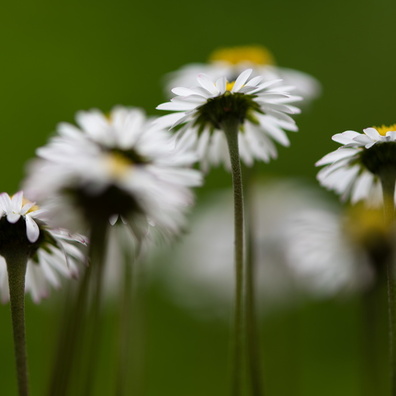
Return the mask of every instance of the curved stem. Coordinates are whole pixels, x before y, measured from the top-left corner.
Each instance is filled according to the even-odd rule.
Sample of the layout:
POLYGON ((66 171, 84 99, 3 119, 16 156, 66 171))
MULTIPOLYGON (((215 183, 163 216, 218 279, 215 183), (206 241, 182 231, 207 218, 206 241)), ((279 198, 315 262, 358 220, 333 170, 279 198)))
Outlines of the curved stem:
POLYGON ((29 396, 28 373, 27 363, 26 342, 25 319, 25 279, 28 257, 28 255, 23 253, 15 252, 15 254, 10 254, 5 257, 7 265, 10 299, 13 332, 14 344, 14 350, 16 362, 17 377, 19 396, 29 396))
MULTIPOLYGON (((389 348, 391 376, 391 392, 392 396, 396 396, 396 277, 394 261, 394 255, 392 254, 390 258, 386 260, 387 278, 388 302, 389 330, 389 348)), ((394 195, 395 191, 396 172, 392 171, 388 172, 384 172, 380 174, 380 178, 383 192, 384 215, 386 224, 390 226, 394 223, 395 217, 394 195)))
POLYGON ((235 292, 234 321, 232 368, 232 384, 231 395, 236 396, 241 395, 242 386, 243 360, 243 353, 245 345, 244 302, 245 298, 244 293, 244 216, 243 189, 238 143, 239 123, 237 119, 227 119, 222 126, 227 140, 231 163, 234 198, 234 211, 235 265, 235 292))

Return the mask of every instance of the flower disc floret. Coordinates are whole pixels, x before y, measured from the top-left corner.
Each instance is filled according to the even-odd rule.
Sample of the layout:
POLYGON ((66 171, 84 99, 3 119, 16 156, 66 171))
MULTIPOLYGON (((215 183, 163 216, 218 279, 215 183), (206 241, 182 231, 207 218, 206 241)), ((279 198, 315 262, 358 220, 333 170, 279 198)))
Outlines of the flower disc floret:
POLYGON ((238 65, 242 63, 253 65, 258 65, 262 66, 267 65, 271 65, 275 63, 274 57, 272 53, 266 48, 261 46, 255 45, 250 46, 239 46, 233 47, 223 48, 213 51, 209 58, 210 62, 216 62, 227 63, 233 65, 238 65))

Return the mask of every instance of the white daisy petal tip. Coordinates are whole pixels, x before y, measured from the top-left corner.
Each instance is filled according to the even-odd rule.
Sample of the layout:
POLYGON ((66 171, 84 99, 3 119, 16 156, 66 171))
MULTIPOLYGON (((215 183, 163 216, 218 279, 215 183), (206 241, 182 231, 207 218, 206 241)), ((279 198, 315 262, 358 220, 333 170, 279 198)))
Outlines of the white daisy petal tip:
POLYGON ((30 217, 32 216, 27 215, 26 217, 25 215, 26 227, 26 234, 29 241, 29 242, 34 243, 37 241, 40 235, 40 229, 36 222, 30 217))

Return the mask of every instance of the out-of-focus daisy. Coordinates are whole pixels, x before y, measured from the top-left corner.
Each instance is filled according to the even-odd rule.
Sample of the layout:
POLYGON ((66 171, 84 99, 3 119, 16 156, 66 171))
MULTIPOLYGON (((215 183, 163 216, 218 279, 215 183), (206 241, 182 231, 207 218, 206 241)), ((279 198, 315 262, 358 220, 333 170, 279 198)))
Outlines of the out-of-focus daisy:
MULTIPOLYGON (((25 291, 31 294, 33 301, 37 303, 49 294, 50 286, 57 288, 61 285, 60 275, 67 278, 77 277, 79 270, 79 266, 85 261, 85 257, 80 247, 87 244, 85 238, 79 235, 72 235, 61 229, 52 229, 47 224, 46 211, 23 197, 23 192, 21 191, 11 197, 6 193, 0 194, 0 254, 4 255, 9 249, 22 249, 27 246, 29 254, 25 285, 25 291)), ((0 295, 3 302, 9 301, 9 289, 6 262, 4 257, 0 257, 0 295)))
POLYGON ((251 46, 242 46, 223 48, 216 50, 211 54, 207 63, 196 63, 188 64, 176 71, 171 73, 167 77, 166 81, 167 93, 175 86, 182 86, 189 87, 195 85, 196 76, 201 73, 205 73, 214 79, 224 76, 230 81, 234 81, 241 72, 248 68, 253 68, 253 76, 262 76, 264 81, 269 81, 281 78, 285 84, 295 87, 295 94, 302 96, 305 103, 320 95, 321 88, 319 82, 313 77, 306 73, 291 69, 277 66, 273 55, 267 48, 257 45, 251 46))
POLYGON ((224 75, 216 80, 202 73, 197 77, 198 86, 191 88, 178 87, 172 90, 176 95, 171 101, 157 106, 161 110, 167 110, 176 112, 157 119, 157 123, 162 127, 179 127, 177 134, 180 146, 193 150, 198 154, 203 170, 208 170, 210 164, 216 165, 223 163, 230 168, 230 162, 226 135, 227 131, 226 124, 232 120, 238 122, 239 153, 241 160, 248 165, 252 165, 255 159, 267 162, 278 155, 273 140, 288 147, 289 141, 284 130, 297 131, 297 127, 294 121, 288 114, 298 114, 300 110, 291 104, 301 98, 289 93, 288 88, 278 84, 280 80, 275 80, 264 82, 261 76, 250 78, 253 69, 246 69, 234 80, 229 81, 224 75))
POLYGON ((289 215, 287 221, 282 228, 285 240, 285 263, 293 273, 297 283, 301 285, 302 289, 316 295, 329 296, 342 292, 350 292, 364 290, 371 282, 375 273, 371 255, 374 249, 374 244, 378 244, 377 232, 378 228, 373 224, 363 220, 372 214, 361 208, 359 216, 323 207, 311 208, 307 207, 299 211, 289 215))
MULTIPOLYGON (((366 260, 361 261, 363 250, 353 238, 347 229, 339 208, 333 206, 317 191, 300 181, 295 180, 258 182, 254 184, 251 197, 253 248, 256 269, 255 276, 259 306, 262 313, 285 304, 301 301, 298 297, 315 298, 330 298, 339 294, 361 290, 372 280, 372 272, 366 260)), ((208 197, 205 205, 198 208, 192 218, 191 232, 176 245, 171 252, 172 259, 166 267, 160 266, 153 268, 153 274, 163 278, 176 302, 187 306, 203 316, 215 315, 228 317, 233 293, 232 242, 232 201, 228 190, 208 197)))
POLYGON ((193 196, 190 187, 200 184, 201 177, 199 172, 189 167, 196 160, 193 155, 175 148, 173 139, 168 132, 153 124, 151 119, 147 119, 142 110, 135 108, 115 107, 108 116, 97 110, 86 111, 77 113, 76 119, 78 127, 64 122, 58 126, 57 134, 48 144, 37 151, 39 158, 31 164, 25 186, 31 196, 38 200, 44 200, 51 195, 55 211, 61 205, 64 209, 58 217, 59 223, 73 229, 81 227, 82 219, 90 225, 112 223, 120 218, 131 227, 136 238, 140 240, 149 233, 149 229, 158 231, 165 236, 172 235, 181 229, 184 223, 184 213, 193 200, 193 196))
POLYGON ((325 156, 315 164, 318 166, 326 166, 318 172, 318 181, 325 187, 334 191, 340 195, 343 200, 350 199, 353 204, 363 199, 368 205, 377 206, 382 203, 381 191, 381 179, 390 171, 395 173, 396 167, 396 125, 365 128, 362 133, 351 131, 347 131, 335 135, 331 138, 343 146, 325 156))

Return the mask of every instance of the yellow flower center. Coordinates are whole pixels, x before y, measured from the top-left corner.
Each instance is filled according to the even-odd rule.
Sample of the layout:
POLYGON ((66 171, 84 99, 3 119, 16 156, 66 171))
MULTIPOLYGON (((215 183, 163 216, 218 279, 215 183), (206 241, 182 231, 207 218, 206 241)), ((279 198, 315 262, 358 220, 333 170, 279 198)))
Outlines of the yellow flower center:
POLYGON ((113 152, 114 153, 109 153, 109 154, 106 158, 107 165, 110 175, 116 178, 123 176, 130 168, 132 164, 130 160, 121 154, 116 152, 115 153, 113 152))
POLYGON ((378 209, 373 208, 369 208, 363 204, 359 204, 349 208, 348 215, 345 225, 346 229, 349 234, 357 243, 364 244, 372 243, 377 237, 385 238, 389 230, 389 224, 385 221, 382 208, 378 209))
POLYGON ((265 47, 257 46, 238 46, 236 47, 232 47, 224 48, 216 50, 210 55, 209 60, 211 62, 221 61, 231 63, 229 64, 236 65, 242 63, 249 63, 255 65, 273 65, 275 62, 273 55, 265 47))
POLYGON ((396 124, 392 124, 394 125, 386 126, 383 125, 379 127, 374 127, 378 132, 380 135, 385 136, 386 136, 386 133, 390 131, 396 131, 396 124))
MULTIPOLYGON (((29 213, 39 210, 39 206, 37 205, 33 205, 28 211, 27 213, 29 213)), ((32 202, 24 197, 23 196, 22 202, 22 206, 24 206, 24 205, 32 203, 32 202)))
POLYGON ((233 88, 235 84, 235 81, 231 82, 227 82, 226 85, 226 91, 231 91, 233 88))

